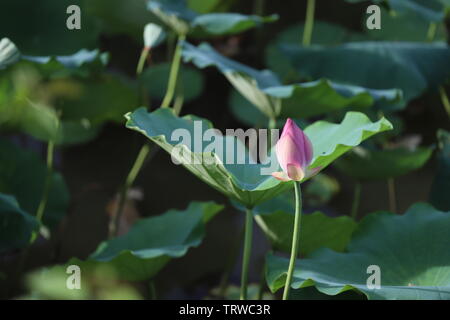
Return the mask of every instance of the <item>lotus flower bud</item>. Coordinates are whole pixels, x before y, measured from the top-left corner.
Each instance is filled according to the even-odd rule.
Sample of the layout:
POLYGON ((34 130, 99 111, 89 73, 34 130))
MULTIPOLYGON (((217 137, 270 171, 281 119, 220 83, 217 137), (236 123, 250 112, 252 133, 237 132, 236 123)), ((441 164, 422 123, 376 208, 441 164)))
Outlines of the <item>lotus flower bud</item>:
POLYGON ((276 155, 279 163, 283 171, 281 172, 275 172, 271 174, 279 180, 286 181, 294 180, 295 181, 300 181, 307 177, 309 177, 319 171, 320 167, 312 170, 308 170, 308 167, 311 163, 313 156, 313 148, 311 142, 301 129, 290 119, 287 120, 283 129, 282 134, 275 147, 276 155))

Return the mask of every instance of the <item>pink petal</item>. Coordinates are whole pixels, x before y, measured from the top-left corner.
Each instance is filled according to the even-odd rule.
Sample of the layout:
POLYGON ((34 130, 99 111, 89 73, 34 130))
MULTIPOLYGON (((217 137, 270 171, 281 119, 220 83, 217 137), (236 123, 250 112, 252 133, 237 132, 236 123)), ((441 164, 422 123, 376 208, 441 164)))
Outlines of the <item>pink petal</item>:
POLYGON ((273 171, 272 176, 278 180, 284 181, 288 181, 292 180, 287 176, 287 174, 283 172, 274 172, 273 171))
POLYGON ((289 164, 287 166, 287 174, 289 178, 295 181, 301 181, 304 177, 305 176, 304 172, 299 165, 289 164))

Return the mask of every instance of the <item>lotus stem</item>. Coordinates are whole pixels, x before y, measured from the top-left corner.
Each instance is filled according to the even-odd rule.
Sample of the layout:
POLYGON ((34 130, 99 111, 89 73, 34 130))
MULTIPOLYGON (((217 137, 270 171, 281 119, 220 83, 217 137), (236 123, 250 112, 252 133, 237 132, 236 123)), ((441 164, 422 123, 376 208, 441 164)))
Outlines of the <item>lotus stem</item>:
POLYGON ((427 40, 430 42, 434 41, 436 35, 437 29, 437 23, 433 22, 432 21, 429 25, 429 27, 427 33, 427 40))
POLYGON ((309 46, 311 43, 313 29, 314 25, 315 5, 315 0, 307 0, 306 18, 305 23, 303 37, 303 46, 309 46))
POLYGON ((241 285, 240 300, 247 300, 248 280, 249 265, 252 246, 253 228, 253 214, 251 209, 247 209, 246 211, 245 228, 243 256, 242 265, 241 281, 241 285))
POLYGON ((396 213, 397 211, 397 204, 395 186, 395 180, 392 178, 388 178, 387 182, 388 184, 389 205, 389 208, 392 213, 396 213))
POLYGON ((144 68, 145 64, 150 52, 150 48, 146 47, 144 47, 141 52, 141 53, 136 70, 136 74, 139 75, 141 74, 144 68))
POLYGON ((446 95, 445 88, 442 86, 440 86, 439 89, 441 100, 444 107, 449 117, 450 117, 450 102, 448 96, 446 95))
POLYGON ((351 217, 355 220, 357 219, 359 206, 361 193, 361 182, 357 181, 355 185, 353 202, 352 206, 351 217))
MULTIPOLYGON (((43 194, 37 209, 36 214, 36 220, 40 223, 42 222, 46 207, 47 207, 48 199, 51 187, 52 181, 53 169, 53 165, 54 151, 55 145, 54 141, 49 141, 47 147, 46 164, 47 162, 47 171, 44 185, 43 194)), ((33 244, 37 237, 39 231, 32 233, 30 240, 30 244, 33 244)))
POLYGON ((285 284, 283 296, 283 300, 287 300, 289 297, 290 287, 292 282, 293 274, 295 268, 295 264, 299 249, 299 243, 301 224, 302 207, 301 192, 300 182, 296 181, 294 185, 295 187, 295 215, 293 235, 292 242, 291 253, 288 271, 285 284))
POLYGON ((150 144, 146 142, 142 146, 134 163, 126 178, 125 182, 121 189, 119 196, 119 202, 116 210, 111 220, 109 228, 109 237, 111 238, 117 236, 119 228, 121 218, 123 214, 124 207, 127 197, 129 190, 133 184, 145 161, 147 156, 150 151, 150 144))
POLYGON ((174 96, 180 67, 182 51, 181 44, 185 39, 185 35, 179 35, 175 51, 172 62, 171 67, 169 78, 168 87, 165 96, 161 105, 162 108, 165 108, 169 107, 172 100, 174 96))

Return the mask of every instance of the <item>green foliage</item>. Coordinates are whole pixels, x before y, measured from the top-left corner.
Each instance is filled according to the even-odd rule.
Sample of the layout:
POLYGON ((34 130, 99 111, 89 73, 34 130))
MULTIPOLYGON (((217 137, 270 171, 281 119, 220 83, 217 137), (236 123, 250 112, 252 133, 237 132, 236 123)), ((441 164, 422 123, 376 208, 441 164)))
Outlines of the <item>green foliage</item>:
MULTIPOLYGON (((171 110, 161 109, 148 113, 143 107, 127 115, 127 127, 143 134, 153 141, 199 178, 231 199, 235 200, 250 208, 273 197, 291 187, 292 183, 283 183, 271 177, 271 172, 264 174, 260 170, 268 166, 260 163, 251 162, 251 158, 242 142, 234 136, 225 136, 214 132, 208 142, 203 140, 203 135, 206 130, 212 128, 212 123, 193 116, 176 117, 171 110), (190 136, 176 141, 172 135, 175 129, 183 130, 190 136), (196 129, 193 120, 199 120, 202 127, 196 129), (227 153, 223 154, 223 148, 228 142, 227 153), (243 160, 238 159, 238 154, 246 156, 243 160), (232 155, 229 145, 234 149, 232 155), (220 147, 215 150, 216 146, 220 147)), ((347 114, 341 124, 334 124, 323 121, 316 122, 305 130, 313 145, 314 156, 311 168, 319 167, 324 168, 341 155, 374 134, 391 129, 391 125, 385 118, 373 123, 363 114, 352 112, 347 114)), ((271 155, 272 161, 276 161, 275 156, 271 155)))
POLYGON ((375 101, 384 100, 393 103, 398 102, 401 94, 396 90, 371 90, 360 87, 334 83, 324 79, 318 81, 288 85, 282 85, 277 76, 272 72, 268 70, 259 71, 229 59, 219 54, 209 45, 204 43, 197 47, 185 42, 183 46, 183 55, 185 62, 193 62, 198 68, 205 68, 209 66, 214 66, 220 70, 240 93, 256 106, 259 110, 269 118, 284 117, 291 117, 302 118, 315 116, 341 109, 348 106, 365 108, 373 105, 375 101))
POLYGON ((366 148, 359 146, 336 161, 335 166, 347 175, 359 180, 383 180, 404 175, 420 168, 428 161, 431 156, 433 151, 433 147, 422 147, 412 150, 404 148, 377 150, 366 148))
POLYGON ((38 221, 33 216, 21 209, 15 198, 12 196, 0 193, 0 253, 13 249, 21 248, 29 244, 32 233, 38 231, 39 225, 38 221))
POLYGON ((450 75, 450 50, 446 44, 438 43, 427 44, 414 42, 354 42, 332 47, 319 46, 305 47, 290 45, 283 45, 282 50, 290 61, 295 69, 300 75, 316 79, 325 77, 331 80, 376 89, 400 88, 403 92, 405 100, 408 101, 419 96, 426 90, 442 84, 450 75), (386 78, 387 74, 392 75, 386 78), (355 64, 359 68, 354 68, 355 64))
MULTIPOLYGON (((140 78, 140 81, 142 85, 147 91, 152 99, 153 98, 162 100, 167 89, 167 85, 171 66, 169 63, 162 63, 160 64, 152 65, 143 72, 140 78)), ((203 92, 204 84, 204 79, 203 74, 194 69, 187 67, 181 67, 178 83, 178 87, 186 102, 190 101, 198 97, 203 92)))
POLYGON ((450 133, 442 129, 438 131, 439 148, 438 161, 438 166, 437 171, 435 176, 430 194, 430 202, 438 209, 444 211, 450 211, 450 199, 449 195, 450 185, 450 133))
MULTIPOLYGON (((354 289, 363 293, 370 299, 450 299, 450 280, 447 275, 450 270, 450 252, 447 247, 450 240, 447 230, 450 226, 450 214, 446 212, 441 212, 426 204, 416 204, 403 215, 395 215, 384 212, 372 214, 364 218, 359 224, 345 253, 339 253, 329 249, 321 249, 312 254, 309 258, 298 260, 291 287, 296 289, 305 287, 314 286, 321 292, 330 295, 335 295, 345 291, 354 289), (381 289, 369 289, 366 284, 368 277, 367 268, 372 265, 379 265, 381 272, 381 289)), ((267 259, 267 281, 270 288, 274 292, 283 287, 288 263, 287 259, 268 254, 267 259)))
POLYGON ((266 17, 261 17, 253 15, 246 15, 234 13, 217 13, 199 14, 189 8, 185 0, 150 0, 147 5, 148 9, 158 17, 162 21, 175 31, 178 35, 184 35, 188 34, 197 37, 229 35, 239 33, 258 26, 264 23, 276 21, 279 17, 275 15, 266 17))
MULTIPOLYGON (((316 250, 323 247, 330 248, 336 251, 344 251, 350 239, 352 233, 356 227, 356 223, 350 218, 345 216, 334 218, 330 217, 318 211, 310 214, 303 214, 300 238, 300 251, 301 255, 309 255, 316 250)), ((261 204, 254 209, 254 213, 257 214, 256 221, 269 239, 274 249, 289 253, 291 251, 295 209, 293 199, 288 198, 289 195, 284 194, 267 202, 261 204)))
MULTIPOLYGON (((30 151, 23 150, 17 146, 6 140, 0 140, 0 192, 14 196, 18 203, 21 210, 30 214, 35 215, 44 190, 45 179, 47 175, 47 168, 45 164, 37 155, 30 151)), ((67 209, 69 198, 69 193, 66 185, 62 177, 59 173, 54 172, 52 178, 48 201, 43 217, 43 224, 52 229, 56 227, 64 216, 67 209)))

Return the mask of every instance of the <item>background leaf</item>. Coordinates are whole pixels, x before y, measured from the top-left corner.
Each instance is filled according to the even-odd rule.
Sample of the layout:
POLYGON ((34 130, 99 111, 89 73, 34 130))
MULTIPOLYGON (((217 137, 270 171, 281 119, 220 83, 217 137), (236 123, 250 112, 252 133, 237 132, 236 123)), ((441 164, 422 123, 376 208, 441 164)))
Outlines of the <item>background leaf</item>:
MULTIPOLYGON (((403 215, 398 216, 387 213, 376 213, 365 217, 359 224, 353 236, 346 253, 338 253, 328 249, 321 249, 317 251, 308 258, 298 260, 292 284, 292 288, 298 289, 303 287, 314 286, 321 292, 330 295, 334 295, 352 289, 356 289, 362 292, 370 299, 450 299, 450 279, 448 275, 450 266, 449 235, 446 231, 450 226, 450 213, 438 211, 427 204, 416 204, 403 215), (379 265, 381 272, 381 289, 369 289, 366 284, 368 279, 367 268, 372 265, 379 265), (433 233, 433 237, 428 236, 433 233)), ((275 291, 283 287, 289 259, 279 257, 269 254, 267 258, 267 280, 271 290, 275 291)))

